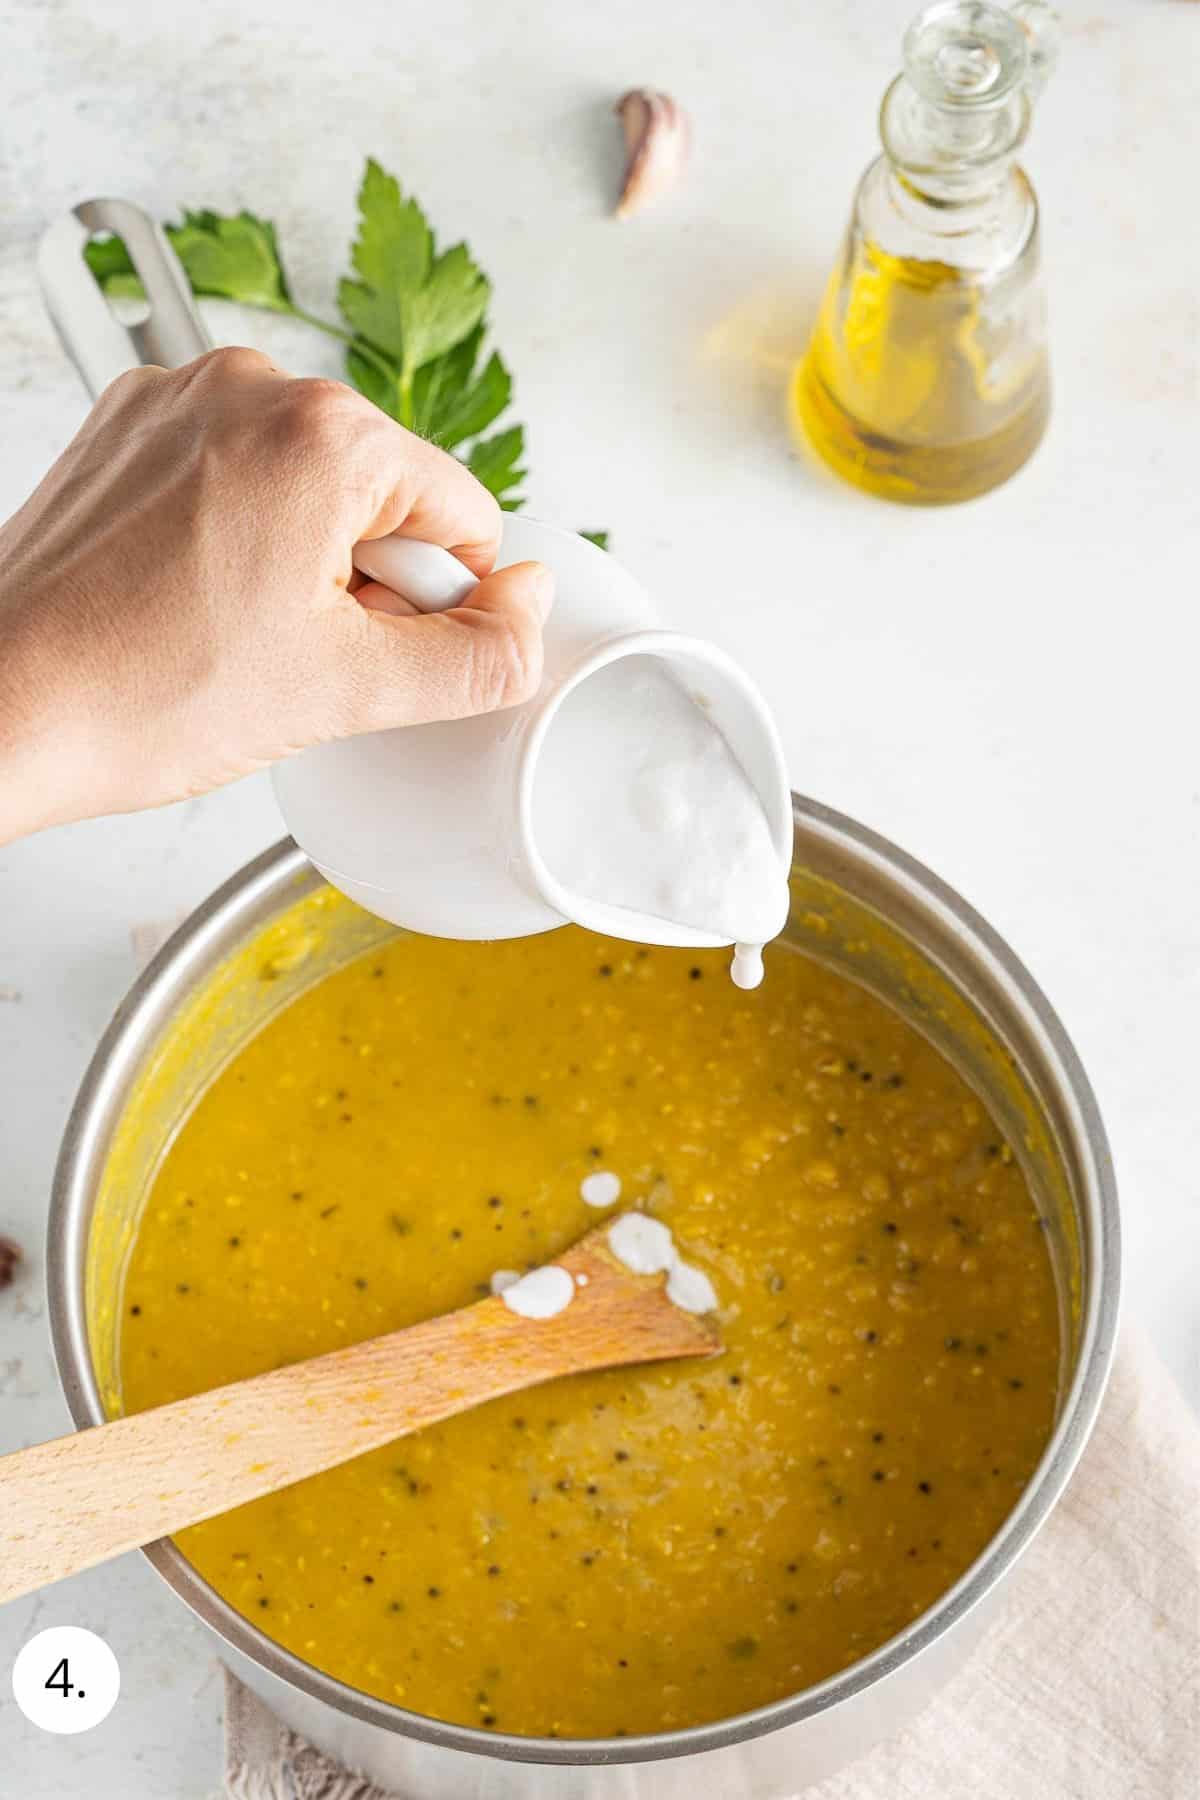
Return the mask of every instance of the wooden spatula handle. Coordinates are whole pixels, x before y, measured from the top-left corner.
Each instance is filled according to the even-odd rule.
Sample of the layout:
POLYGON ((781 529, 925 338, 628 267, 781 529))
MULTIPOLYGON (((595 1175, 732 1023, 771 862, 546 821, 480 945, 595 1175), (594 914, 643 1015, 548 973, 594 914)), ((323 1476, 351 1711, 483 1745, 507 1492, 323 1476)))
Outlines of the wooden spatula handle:
POLYGON ((667 1300, 658 1281, 631 1277, 596 1244, 594 1235, 560 1258, 560 1265, 587 1279, 569 1306, 550 1320, 524 1319, 495 1298, 398 1332, 11 1454, 0 1460, 0 1603, 201 1521, 493 1398, 572 1372, 712 1352, 718 1345, 712 1323, 682 1312, 667 1300))

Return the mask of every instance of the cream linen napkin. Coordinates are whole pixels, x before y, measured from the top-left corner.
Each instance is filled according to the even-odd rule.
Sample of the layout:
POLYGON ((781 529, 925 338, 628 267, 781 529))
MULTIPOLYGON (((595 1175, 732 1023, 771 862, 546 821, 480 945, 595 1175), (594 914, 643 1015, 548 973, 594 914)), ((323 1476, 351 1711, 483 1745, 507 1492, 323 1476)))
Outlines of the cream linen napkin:
MULTIPOLYGON (((1126 1327, 1093 1439, 1060 1506, 1023 1560, 1003 1612, 973 1658, 910 1727, 838 1775, 806 1790, 806 1800, 1104 1800, 1196 1800, 1200 1793, 1200 1431, 1181 1396, 1140 1331, 1126 1327)), ((422 1800, 420 1795, 391 1796, 341 1769, 287 1730, 231 1675, 227 1675, 226 1788, 228 1800, 422 1800)))

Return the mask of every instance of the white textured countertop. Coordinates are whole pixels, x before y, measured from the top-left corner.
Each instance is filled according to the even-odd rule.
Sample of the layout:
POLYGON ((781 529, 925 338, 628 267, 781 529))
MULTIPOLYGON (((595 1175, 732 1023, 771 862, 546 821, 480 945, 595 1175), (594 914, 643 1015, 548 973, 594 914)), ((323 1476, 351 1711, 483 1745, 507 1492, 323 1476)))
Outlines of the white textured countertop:
MULTIPOLYGON (((268 0, 147 7, 132 0, 8 0, 0 9, 5 98, 0 131, 0 516, 19 504, 81 419, 85 400, 43 317, 30 268, 36 236, 55 212, 93 193, 122 193, 168 215, 184 203, 250 207, 276 219, 299 297, 324 308, 344 263, 362 157, 373 152, 419 195, 443 237, 465 236, 497 287, 493 319, 529 427, 530 505, 541 517, 612 531, 615 549, 658 595, 670 621, 721 639, 751 667, 780 713, 795 785, 875 826, 937 869, 991 919, 1044 984, 1089 1067, 1115 1146, 1128 1246, 1127 1299, 1200 1406, 1200 1154, 1194 1069, 1200 990, 1200 747, 1197 733, 1200 365, 1200 236, 1195 229, 1200 12, 1171 0, 1071 5, 1062 68, 1044 101, 1026 160, 1043 199, 1055 348, 1056 414, 1044 449, 1010 487, 965 509, 911 513, 860 497, 798 458, 786 436, 782 391, 838 237, 912 0, 750 0, 746 6, 638 0, 585 4, 268 0), (697 156, 687 185, 670 204, 624 227, 605 216, 621 161, 611 103, 631 83, 667 86, 694 112, 697 156)), ((65 1429, 43 1306, 41 1238, 52 1164, 70 1100, 94 1042, 136 969, 130 928, 183 912, 281 830, 263 780, 182 807, 59 831, 0 853, 0 1225, 31 1252, 17 1288, 0 1295, 0 1448, 17 1448, 65 1429)), ((209 1643, 139 1559, 130 1558, 0 1614, 0 1795, 27 1800, 202 1800, 218 1783, 219 1689, 209 1643), (48 1623, 85 1623, 109 1639, 124 1668, 122 1703, 103 1726, 74 1740, 37 1734, 11 1706, 6 1669, 24 1638, 48 1623)), ((300 370, 336 367, 305 331, 213 309, 214 332, 266 345, 300 370)))

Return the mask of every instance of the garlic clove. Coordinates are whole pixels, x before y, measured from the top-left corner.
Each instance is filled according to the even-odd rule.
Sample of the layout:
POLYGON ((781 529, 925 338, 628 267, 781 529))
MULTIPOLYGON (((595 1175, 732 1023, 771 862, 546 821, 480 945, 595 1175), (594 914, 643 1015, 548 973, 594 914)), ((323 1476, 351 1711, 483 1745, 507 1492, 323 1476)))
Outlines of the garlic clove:
POLYGON ((688 117, 672 97, 660 91, 642 88, 627 92, 614 108, 623 127, 628 157, 623 187, 615 211, 617 218, 628 218, 652 203, 675 184, 682 173, 689 151, 690 129, 688 117))

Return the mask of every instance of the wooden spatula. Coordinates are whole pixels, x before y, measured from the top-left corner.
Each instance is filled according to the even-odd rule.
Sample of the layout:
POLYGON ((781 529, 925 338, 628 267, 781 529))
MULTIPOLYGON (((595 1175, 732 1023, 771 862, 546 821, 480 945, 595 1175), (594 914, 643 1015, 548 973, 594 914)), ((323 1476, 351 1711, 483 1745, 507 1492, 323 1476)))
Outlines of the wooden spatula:
POLYGON ((576 1283, 571 1302, 549 1319, 521 1316, 499 1296, 385 1336, 36 1446, 0 1458, 0 1598, 3 1602, 269 1493, 489 1400, 570 1373, 719 1352, 721 1345, 714 1319, 684 1312, 665 1296, 665 1275, 634 1275, 607 1248, 611 1218, 555 1261, 576 1283))

